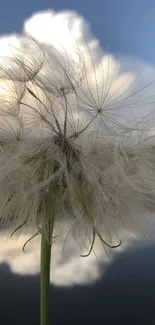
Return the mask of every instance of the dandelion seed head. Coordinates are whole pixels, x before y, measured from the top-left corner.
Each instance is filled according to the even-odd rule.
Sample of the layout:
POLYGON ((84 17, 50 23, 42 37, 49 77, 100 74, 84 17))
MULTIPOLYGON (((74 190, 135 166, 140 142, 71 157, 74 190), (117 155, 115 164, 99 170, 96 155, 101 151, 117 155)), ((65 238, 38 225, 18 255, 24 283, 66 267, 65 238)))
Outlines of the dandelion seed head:
MULTIPOLYGON (((151 129, 149 120, 151 113, 141 119, 136 116, 135 109, 150 103, 146 93, 147 86, 145 84, 139 89, 139 80, 133 71, 123 70, 119 61, 111 55, 106 53, 103 57, 95 55, 98 43, 88 37, 83 44, 80 29, 82 25, 87 29, 83 21, 72 13, 57 15, 50 12, 43 16, 36 16, 26 23, 25 34, 18 36, 12 52, 0 57, 0 221, 9 228, 36 227, 36 231, 43 232, 49 242, 53 242, 52 233, 53 225, 55 233, 63 231, 68 226, 70 234, 77 238, 86 238, 90 243, 89 255, 93 248, 96 236, 100 239, 104 247, 118 247, 121 243, 121 233, 123 229, 142 236, 146 235, 152 221, 152 215, 154 208, 155 185, 154 166, 155 162, 153 119, 151 129), (35 28, 30 36, 31 25, 43 18, 50 19, 52 27, 57 26, 61 19, 65 27, 65 32, 70 27, 73 35, 68 32, 65 44, 62 36, 57 43, 52 28, 47 34, 47 39, 43 39, 42 33, 35 28)), ((149 86, 153 86, 152 80, 149 86)))

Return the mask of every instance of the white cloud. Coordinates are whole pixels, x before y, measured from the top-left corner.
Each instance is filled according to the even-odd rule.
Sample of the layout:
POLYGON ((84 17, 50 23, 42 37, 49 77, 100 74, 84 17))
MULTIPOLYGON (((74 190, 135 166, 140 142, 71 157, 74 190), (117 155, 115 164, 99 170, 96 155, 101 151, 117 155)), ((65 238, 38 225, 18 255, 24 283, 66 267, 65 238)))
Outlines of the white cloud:
MULTIPOLYGON (((102 246, 97 239, 94 249, 96 250, 91 255, 86 258, 79 256, 84 253, 87 252, 86 248, 80 248, 72 237, 69 239, 63 251, 64 238, 61 235, 58 240, 54 243, 52 248, 51 267, 51 283, 52 283, 58 286, 70 286, 78 284, 86 284, 96 280, 102 275, 106 267, 110 260, 107 256, 102 246), (102 274, 100 269, 101 263, 104 263, 102 269, 102 274)), ((30 238, 32 234, 22 234, 17 237, 16 235, 11 238, 2 231, 0 233, 0 263, 8 263, 12 271, 18 274, 28 275, 29 274, 38 274, 40 270, 40 236, 35 238, 26 246, 25 253, 23 252, 22 248, 26 241, 30 238)), ((129 243, 125 235, 125 240, 123 246, 115 251, 118 252, 130 244, 129 243)), ((131 235, 130 238, 131 241, 131 235)))
POLYGON ((99 41, 92 36, 89 24, 85 20, 83 17, 79 16, 76 12, 70 11, 54 12, 53 10, 49 10, 49 11, 37 13, 32 16, 25 21, 24 26, 24 31, 29 34, 40 42, 44 42, 48 44, 52 44, 55 47, 60 51, 67 48, 67 53, 75 54, 75 46, 79 45, 77 46, 84 48, 85 46, 85 41, 84 37, 86 37, 91 51, 94 49, 96 51, 96 55, 99 55, 101 51, 99 45, 99 41))
MULTIPOLYGON (((83 110, 88 109, 88 102, 91 102, 91 98, 92 94, 98 105, 104 105, 105 122, 110 128, 114 126, 112 119, 123 125, 127 125, 131 124, 131 119, 139 117, 143 118, 147 114, 154 110, 155 92, 155 72, 154 68, 147 65, 134 58, 116 57, 106 53, 101 49, 99 41, 93 37, 89 24, 83 18, 73 11, 54 12, 53 10, 36 13, 25 21, 23 29, 23 35, 29 34, 35 39, 43 43, 50 58, 50 45, 57 49, 66 61, 66 53, 72 58, 73 62, 71 69, 73 70, 74 63, 79 61, 79 49, 83 56, 86 69, 87 79, 86 77, 82 89, 78 90, 80 97, 83 102, 83 110), (86 106, 86 94, 89 99, 86 106), (151 83, 149 87, 146 86, 151 83)), ((21 36, 15 34, 7 37, 2 37, 0 41, 0 57, 4 55, 9 56, 23 55, 25 67, 30 68, 35 62, 36 66, 40 58, 40 54, 37 60, 37 52, 34 45, 28 39, 24 40, 21 36)), ((42 69, 40 76, 44 82, 48 90, 53 74, 52 67, 46 62, 42 69)), ((17 70, 14 76, 19 75, 22 79, 22 72, 17 70)), ((0 72, 0 77, 4 78, 4 68, 0 72)), ((0 85, 2 90, 4 81, 1 78, 0 85)), ((12 68, 15 72, 16 68, 14 64, 12 68)), ((3 97, 7 98, 5 92, 3 97)), ((9 69, 9 73, 13 74, 9 69)), ((16 89, 19 87, 17 83, 16 89)), ((86 115, 86 120, 89 118, 86 115)))
MULTIPOLYGON (((71 54, 72 58, 76 58, 77 45, 84 55, 85 59, 85 64, 87 68, 87 78, 89 81, 89 86, 96 98, 98 95, 96 91, 96 80, 99 87, 99 93, 102 88, 103 97, 108 92, 107 100, 111 103, 112 109, 117 110, 116 114, 113 112, 116 119, 119 119, 121 114, 125 115, 126 114, 131 117, 142 117, 146 114, 154 109, 155 93, 155 69, 146 62, 142 62, 137 58, 123 57, 120 55, 114 56, 101 49, 100 43, 92 34, 91 28, 87 21, 76 13, 71 11, 54 12, 53 10, 48 10, 50 11, 37 13, 27 19, 24 25, 24 31, 28 33, 38 40, 47 44, 51 44, 61 52, 64 50, 71 54), (148 84, 151 84, 148 88, 148 84)), ((88 84, 85 85, 85 90, 88 95, 88 84)))
MULTIPOLYGON (((93 253, 89 258, 84 258, 80 257, 81 252, 78 246, 72 238, 63 253, 63 242, 62 238, 58 238, 60 239, 54 244, 52 248, 51 269, 51 282, 57 285, 71 285, 83 283, 87 283, 96 279, 100 275, 98 262, 100 261, 102 254, 100 249, 98 252, 98 259, 93 253)), ((25 254, 22 250, 24 243, 29 239, 30 235, 21 235, 17 238, 16 236, 11 238, 7 237, 2 231, 0 237, 0 263, 7 262, 11 268, 12 272, 20 274, 35 274, 39 273, 40 265, 40 239, 38 238, 33 239, 27 246, 25 254)))
MULTIPOLYGON (((66 60, 66 53, 73 60, 71 70, 73 70, 74 63, 79 61, 79 50, 82 53, 87 77, 84 82, 83 87, 77 90, 78 94, 83 102, 83 110, 88 109, 88 103, 91 99, 92 94, 96 102, 100 105, 104 103, 104 109, 105 119, 108 126, 113 127, 112 119, 124 125, 131 123, 131 119, 139 117, 143 118, 147 114, 154 111, 155 93, 155 71, 153 67, 134 58, 124 57, 116 57, 103 51, 98 40, 93 36, 89 25, 84 19, 75 12, 69 11, 56 12, 50 9, 49 11, 41 12, 34 14, 25 21, 23 29, 23 35, 30 35, 35 39, 43 43, 46 50, 50 58, 51 45, 62 54, 62 59, 66 60), (86 106, 86 94, 89 99, 86 106)), ((37 52, 34 45, 28 39, 24 40, 21 36, 15 34, 6 37, 2 37, 0 41, 0 57, 5 56, 20 55, 24 56, 24 61, 25 67, 30 68, 40 60, 40 54, 37 59, 37 52)), ((44 82, 48 90, 53 77, 53 68, 46 62, 42 68, 40 76, 44 82)), ((0 72, 0 77, 4 79, 4 73, 6 66, 0 72)), ((1 78, 0 85, 2 90, 4 81, 1 78)), ((20 71, 20 78, 24 78, 22 71, 20 71)), ((12 68, 15 72, 16 68, 14 64, 12 68)), ((19 75, 18 69, 14 76, 19 75)), ((3 97, 7 98, 5 92, 3 97)))

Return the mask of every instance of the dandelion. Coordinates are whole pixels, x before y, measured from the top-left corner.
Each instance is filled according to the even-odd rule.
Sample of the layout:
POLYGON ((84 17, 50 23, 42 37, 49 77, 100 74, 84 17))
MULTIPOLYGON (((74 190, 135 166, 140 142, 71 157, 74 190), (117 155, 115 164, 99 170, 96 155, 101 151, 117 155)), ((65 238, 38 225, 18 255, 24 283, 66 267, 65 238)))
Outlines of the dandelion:
POLYGON ((153 144, 142 137, 144 130, 143 121, 120 115, 122 107, 130 111, 137 103, 139 105, 148 98, 139 99, 140 91, 133 90, 137 79, 131 74, 127 73, 119 74, 119 66, 113 58, 106 55, 97 66, 90 52, 87 58, 77 45, 75 49, 76 56, 72 58, 65 50, 59 51, 51 45, 40 43, 30 37, 25 36, 20 39, 20 48, 15 50, 15 54, 11 57, 1 57, 0 64, 0 199, 0 223, 15 232, 24 227, 36 228, 35 236, 40 234, 42 238, 41 251, 41 325, 47 325, 49 321, 49 274, 51 247, 58 234, 64 230, 64 225, 68 225, 69 231, 66 235, 71 234, 76 237, 90 239, 90 246, 88 252, 80 256, 89 256, 93 250, 96 237, 98 237, 105 249, 116 248, 122 244, 120 229, 130 230, 137 235, 144 235, 149 224, 149 212, 154 211, 155 193, 155 176, 154 172, 155 158, 153 144), (91 74, 87 71, 88 59, 92 67, 91 74), (133 140, 136 133, 136 141, 133 140))

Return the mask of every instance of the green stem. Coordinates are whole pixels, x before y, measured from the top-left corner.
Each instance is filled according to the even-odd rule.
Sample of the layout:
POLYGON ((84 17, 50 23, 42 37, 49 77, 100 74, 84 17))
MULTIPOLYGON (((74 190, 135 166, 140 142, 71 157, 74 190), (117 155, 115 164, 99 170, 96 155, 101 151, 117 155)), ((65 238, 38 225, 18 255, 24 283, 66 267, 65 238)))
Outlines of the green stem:
POLYGON ((40 325, 50 325, 50 270, 51 250, 51 246, 47 241, 44 235, 45 234, 41 234, 41 263, 40 268, 41 266, 40 273, 41 271, 40 296, 40 325))

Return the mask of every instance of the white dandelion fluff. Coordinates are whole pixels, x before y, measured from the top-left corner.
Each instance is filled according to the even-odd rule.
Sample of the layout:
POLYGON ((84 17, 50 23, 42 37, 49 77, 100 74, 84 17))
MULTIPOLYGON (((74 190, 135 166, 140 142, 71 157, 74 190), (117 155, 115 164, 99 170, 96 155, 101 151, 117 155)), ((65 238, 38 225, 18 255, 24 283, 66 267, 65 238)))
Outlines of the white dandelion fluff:
MULTIPOLYGON (((137 93, 130 92, 135 82, 134 76, 130 74, 120 76, 118 65, 112 57, 106 56, 97 67, 90 55, 90 60, 93 67, 92 72, 94 76, 88 74, 85 55, 77 48, 78 60, 74 61, 66 52, 60 53, 51 44, 42 44, 31 38, 22 39, 18 58, 16 49, 16 56, 4 67, 5 58, 2 57, 0 69, 6 72, 6 78, 3 72, 1 84, 6 83, 6 89, 2 88, 1 101, 5 103, 7 107, 4 114, 2 110, 0 134, 1 153, 0 158, 0 185, 1 189, 0 204, 0 214, 1 222, 17 229, 23 226, 31 227, 36 225, 38 232, 42 230, 50 244, 52 240, 53 227, 56 232, 62 231, 64 223, 70 225, 69 230, 75 236, 80 233, 91 240, 90 253, 93 248, 95 236, 98 236, 104 245, 110 247, 118 247, 121 243, 119 230, 124 228, 136 233, 141 232, 143 227, 147 227, 148 218, 142 222, 140 215, 145 212, 147 216, 152 207, 155 193, 154 154, 152 147, 145 147, 139 142, 134 146, 124 139, 127 131, 126 139, 131 137, 135 129, 138 128, 137 119, 132 121, 131 126, 126 126, 125 117, 121 117, 121 123, 116 113, 125 103, 131 108, 130 98, 136 97, 137 93), (25 45, 28 39, 28 49, 32 47, 31 56, 25 57, 25 45), (17 99, 18 107, 18 115, 12 115, 15 99, 17 99), (16 87, 16 82, 20 85, 18 92, 14 90, 10 91, 10 85, 16 87), (9 73, 13 71, 15 78, 9 73), (20 96, 16 96, 21 90, 20 96), (36 57, 37 49, 39 53, 36 57), (119 142, 116 137, 120 137, 119 142)), ((137 139, 141 137, 142 132, 138 131, 137 139)))
MULTIPOLYGON (((63 230, 63 225, 68 225, 69 231, 74 237, 83 236, 91 241, 89 253, 92 251, 96 235, 106 247, 118 247, 121 243, 121 236, 120 229, 129 230, 136 234, 144 235, 151 219, 150 211, 154 210, 155 181, 154 172, 154 151, 152 143, 146 145, 146 139, 149 138, 146 118, 140 119, 136 118, 135 108, 150 104, 147 92, 149 88, 145 82, 139 89, 139 77, 132 72, 126 71, 121 72, 121 65, 113 56, 106 54, 102 57, 95 58, 89 39, 82 43, 77 32, 75 39, 68 38, 69 51, 62 43, 55 47, 55 42, 39 41, 32 32, 33 39, 29 34, 18 35, 17 41, 13 40, 10 52, 2 53, 0 59, 0 147, 1 151, 0 160, 0 222, 16 230, 23 226, 32 227, 36 226, 36 231, 43 232, 50 244, 53 237, 53 227, 56 234, 63 230), (145 142, 142 137, 145 129, 145 142)), ((151 79, 150 86, 155 82, 151 79)))
POLYGON ((94 248, 96 237, 100 240, 104 248, 109 252, 111 248, 117 248, 122 244, 123 232, 127 232, 140 237, 147 236, 154 222, 155 203, 155 186, 154 111, 155 81, 154 74, 148 81, 149 67, 140 82, 144 69, 129 69, 108 53, 102 54, 98 42, 90 37, 85 38, 80 32, 81 28, 87 33, 87 27, 83 20, 73 13, 63 13, 55 15, 52 11, 44 15, 46 38, 41 34, 42 15, 35 16, 26 23, 24 33, 10 39, 12 44, 0 53, 0 223, 13 233, 25 227, 36 230, 35 234, 29 240, 41 233, 41 325, 49 325, 49 277, 51 246, 59 234, 63 233, 64 246, 70 234, 81 244, 89 244, 88 251, 80 256, 89 256, 94 248), (46 24, 51 20, 51 34, 46 24), (59 27, 62 20, 61 32, 59 27), (55 30, 59 38, 55 37, 55 30), (69 26, 71 33, 67 32, 69 26))

